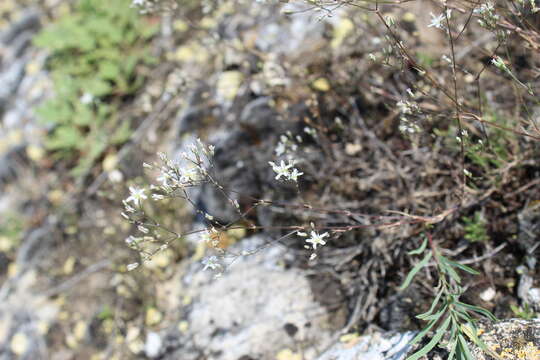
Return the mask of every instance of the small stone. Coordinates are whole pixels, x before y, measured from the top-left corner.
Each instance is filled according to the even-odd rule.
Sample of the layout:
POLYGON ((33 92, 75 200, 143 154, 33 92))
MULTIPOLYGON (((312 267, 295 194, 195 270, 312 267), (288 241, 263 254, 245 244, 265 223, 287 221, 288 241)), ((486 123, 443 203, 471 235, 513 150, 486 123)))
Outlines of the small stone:
POLYGON ((325 92, 329 91, 331 88, 329 81, 325 78, 319 78, 313 82, 312 85, 314 89, 318 91, 325 92))
POLYGON ((73 331, 74 335, 77 340, 78 341, 83 339, 86 334, 87 326, 85 322, 83 321, 78 321, 75 326, 73 331))
POLYGON ((227 71, 222 73, 219 77, 216 86, 217 90, 217 96, 219 100, 226 101, 231 101, 235 98, 244 79, 242 73, 238 71, 227 71))
POLYGON ((74 266, 76 261, 75 257, 71 256, 64 262, 63 269, 63 273, 66 275, 68 275, 72 273, 74 269, 74 266))
POLYGON ((189 329, 189 323, 186 321, 181 321, 178 325, 178 330, 182 333, 187 333, 187 332, 189 329))
POLYGON ((333 33, 333 38, 331 44, 332 48, 338 48, 343 42, 349 34, 353 31, 355 26, 353 22, 348 18, 343 18, 334 26, 333 33))
POLYGON ((118 158, 116 154, 108 154, 105 158, 102 163, 103 167, 103 170, 109 172, 115 169, 117 165, 118 161, 118 158))
POLYGON ((403 21, 411 23, 415 22, 416 18, 416 17, 413 13, 409 12, 407 12, 402 16, 403 21))
POLYGON ((27 350, 29 345, 29 341, 27 336, 23 333, 19 332, 12 337, 10 344, 10 348, 12 352, 18 356, 20 356, 24 354, 27 350))
POLYGON ((288 349, 283 349, 285 350, 281 350, 276 356, 276 360, 302 360, 302 356, 299 354, 293 352, 292 350, 288 349))
POLYGON ((360 144, 347 143, 345 147, 345 153, 350 156, 354 156, 358 154, 362 149, 362 145, 360 144))
POLYGON ((144 347, 144 351, 146 355, 150 358, 156 358, 160 353, 161 348, 162 346, 162 342, 161 338, 158 333, 153 332, 151 332, 147 334, 146 341, 144 347))
POLYGON ((26 153, 29 159, 30 159, 35 162, 42 160, 45 153, 45 152, 42 147, 35 145, 29 145, 26 149, 26 153))
POLYGON ((492 287, 488 287, 488 288, 481 292, 479 296, 482 300, 487 302, 491 301, 495 298, 496 294, 496 291, 492 287))
POLYGON ((163 317, 163 315, 156 308, 152 307, 148 309, 146 313, 145 322, 147 326, 153 326, 161 322, 163 317))

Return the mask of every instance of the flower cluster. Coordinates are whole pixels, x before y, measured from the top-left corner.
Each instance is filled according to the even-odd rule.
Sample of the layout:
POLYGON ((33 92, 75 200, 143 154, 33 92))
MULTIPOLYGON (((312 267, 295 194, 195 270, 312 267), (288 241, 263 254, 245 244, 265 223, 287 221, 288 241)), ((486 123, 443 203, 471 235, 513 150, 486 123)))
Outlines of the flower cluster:
POLYGON ((302 142, 302 138, 300 136, 296 136, 296 139, 294 140, 291 132, 288 131, 286 134, 280 136, 280 140, 278 144, 275 149, 276 156, 289 155, 296 152, 298 148, 297 142, 300 143, 302 142))
MULTIPOLYGON (((145 211, 145 200, 159 201, 169 198, 183 198, 189 201, 186 188, 213 181, 208 171, 212 167, 211 158, 214 153, 214 147, 203 144, 199 138, 196 143, 189 146, 188 151, 181 154, 178 161, 173 161, 163 153, 157 153, 161 163, 143 164, 144 168, 158 171, 157 184, 153 184, 148 188, 129 186, 130 195, 123 200, 124 210, 121 214, 124 218, 134 225, 142 235, 141 237, 129 236, 126 240, 126 244, 134 250, 139 251, 143 261, 149 261, 154 254, 167 248, 169 240, 163 238, 159 233, 162 228, 159 224, 148 217, 145 211)), ((128 271, 137 268, 138 263, 128 265, 128 271)), ((206 214, 206 219, 211 219, 210 215, 206 214)), ((171 233, 169 230, 169 238, 171 233)))
MULTIPOLYGON (((281 160, 278 165, 274 162, 269 162, 273 170, 276 174, 275 179, 277 180, 282 179, 297 182, 299 177, 304 174, 294 167, 297 162, 294 158, 298 149, 298 144, 302 143, 304 139, 299 135, 293 136, 291 132, 287 131, 284 135, 281 135, 278 144, 275 149, 275 153, 277 157, 283 157, 288 161, 281 160)), ((304 131, 315 138, 316 134, 314 130, 306 127, 304 131)))
MULTIPOLYGON (((410 120, 407 116, 418 114, 420 110, 417 104, 411 101, 405 100, 401 100, 396 103, 396 105, 400 113, 400 121, 399 130, 402 134, 406 135, 410 135, 421 132, 421 129, 418 124, 410 120)), ((409 96, 413 97, 414 95, 410 89, 406 89, 409 96)))
POLYGON ((478 16, 478 20, 479 25, 487 29, 493 30, 496 26, 497 22, 499 19, 499 15, 496 14, 494 5, 490 2, 483 3, 479 8, 474 9, 474 14, 478 16))
POLYGON ((298 168, 294 168, 295 162, 294 160, 289 160, 287 164, 282 160, 279 165, 278 165, 273 162, 269 162, 273 170, 276 174, 275 179, 278 180, 282 177, 286 180, 290 180, 296 182, 297 182, 299 176, 304 174, 297 169, 298 168))

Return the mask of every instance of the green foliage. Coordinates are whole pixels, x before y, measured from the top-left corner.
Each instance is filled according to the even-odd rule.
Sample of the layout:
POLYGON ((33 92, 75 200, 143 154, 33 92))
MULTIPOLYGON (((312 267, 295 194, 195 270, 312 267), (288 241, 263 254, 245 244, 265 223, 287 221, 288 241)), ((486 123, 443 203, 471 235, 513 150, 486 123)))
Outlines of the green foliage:
POLYGON ((464 229, 465 231, 465 239, 471 242, 485 242, 489 240, 489 237, 487 233, 486 224, 485 220, 481 216, 480 212, 476 211, 472 217, 463 217, 462 219, 465 225, 464 229))
POLYGON ((71 14, 66 15, 37 35, 34 41, 37 46, 47 49, 52 53, 48 64, 55 86, 55 96, 40 107, 38 113, 42 122, 54 127, 46 142, 47 148, 56 154, 57 158, 70 159, 78 158, 78 163, 73 171, 73 175, 83 175, 108 146, 119 144, 126 141, 130 134, 130 124, 125 120, 119 120, 118 109, 124 97, 134 93, 144 83, 144 77, 137 73, 136 66, 154 61, 149 54, 148 40, 155 33, 156 27, 146 22, 131 8, 129 0, 80 0, 71 14))
MULTIPOLYGON (((500 169, 511 157, 511 151, 515 146, 516 140, 516 136, 510 132, 494 127, 490 127, 488 141, 474 142, 465 139, 466 143, 466 150, 465 154, 468 160, 480 168, 483 172, 487 173, 492 169, 500 169)), ((510 125, 508 120, 494 113, 486 117, 492 123, 504 127, 509 127, 510 125)))
POLYGON ((112 309, 107 305, 104 305, 101 311, 97 314, 98 319, 102 320, 113 319, 114 315, 114 313, 112 309))
POLYGON ((530 320, 535 319, 537 315, 534 311, 534 310, 530 308, 529 304, 525 303, 522 308, 515 305, 510 305, 512 311, 516 316, 521 318, 525 320, 530 320))
MULTIPOLYGON (((436 294, 429 309, 424 313, 415 317, 428 323, 413 339, 410 344, 415 344, 425 337, 432 329, 436 329, 434 335, 426 345, 407 358, 407 360, 417 360, 431 351, 435 346, 446 347, 450 352, 448 359, 462 359, 473 360, 466 338, 486 352, 490 351, 477 335, 478 331, 474 315, 481 315, 493 321, 497 320, 490 312, 482 308, 461 302, 459 299, 465 290, 460 286, 462 280, 458 272, 460 271, 474 275, 479 274, 476 270, 453 261, 443 256, 436 250, 430 249, 419 263, 409 273, 401 288, 406 288, 420 269, 426 266, 431 258, 435 257, 439 279, 435 290, 436 294)), ((428 240, 426 238, 420 248, 409 253, 411 255, 419 255, 425 251, 428 240)))

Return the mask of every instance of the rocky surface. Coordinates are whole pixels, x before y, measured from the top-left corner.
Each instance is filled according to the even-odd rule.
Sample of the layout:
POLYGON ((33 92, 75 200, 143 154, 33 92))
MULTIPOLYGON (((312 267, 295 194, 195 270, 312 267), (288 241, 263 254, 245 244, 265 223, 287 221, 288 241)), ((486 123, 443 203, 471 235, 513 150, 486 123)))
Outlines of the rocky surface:
POLYGON ((537 319, 529 321, 520 319, 510 319, 494 324, 484 324, 480 329, 480 337, 493 353, 491 354, 486 354, 477 348, 474 351, 475 360, 484 360, 505 359, 512 359, 535 360, 540 358, 540 320, 537 319))
MULTIPOLYGON (((324 348, 330 345, 335 332, 343 326, 347 312, 339 293, 334 294, 334 298, 325 303, 318 302, 314 293, 307 273, 298 269, 286 269, 283 262, 288 256, 284 247, 275 247, 268 249, 264 249, 254 255, 239 257, 221 277, 215 279, 210 271, 203 271, 200 264, 193 264, 183 278, 181 288, 168 296, 187 298, 189 303, 181 308, 183 325, 178 328, 164 332, 160 335, 164 342, 160 354, 165 353, 164 359, 201 359, 206 358, 219 360, 256 359, 274 359, 280 352, 288 350, 294 353, 302 352, 305 359, 315 359, 324 348), (167 344, 167 339, 175 339, 177 344, 167 344), (178 348, 172 351, 166 347, 178 348)), ((264 245, 264 238, 254 237, 245 240, 233 248, 233 252, 251 251, 264 245)))

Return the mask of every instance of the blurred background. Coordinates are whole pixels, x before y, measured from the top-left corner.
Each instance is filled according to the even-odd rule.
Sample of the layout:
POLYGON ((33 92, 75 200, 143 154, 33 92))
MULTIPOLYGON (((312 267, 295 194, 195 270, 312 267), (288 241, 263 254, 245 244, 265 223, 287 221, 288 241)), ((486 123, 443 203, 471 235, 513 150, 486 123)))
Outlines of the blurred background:
MULTIPOLYGON (((455 160, 459 155, 455 124, 448 119, 454 108, 431 83, 424 81, 411 63, 384 63, 392 49, 381 22, 356 7, 334 6, 327 10, 298 2, 222 0, 148 1, 114 0, 1 0, 0 7, 0 359, 277 359, 281 360, 326 359, 322 354, 336 342, 353 347, 361 332, 396 331, 391 343, 403 347, 420 323, 413 316, 426 306, 430 291, 420 284, 398 295, 396 290, 410 265, 404 253, 414 247, 420 231, 408 223, 391 232, 368 227, 377 220, 329 212, 312 213, 277 206, 256 209, 245 219, 269 229, 264 232, 243 229, 221 230, 220 246, 238 251, 255 249, 286 233, 269 227, 315 223, 325 226, 366 225, 366 229, 333 237, 311 265, 301 239, 290 239, 237 262, 216 281, 200 262, 209 249, 194 236, 183 236, 132 272, 125 266, 140 261, 140 254, 126 246, 125 239, 137 230, 120 216, 129 186, 147 187, 157 174, 143 169, 142 162, 155 163, 159 151, 175 158, 198 138, 216 146, 215 171, 244 212, 258 198, 284 204, 307 203, 326 209, 345 209, 374 215, 390 209, 430 217, 452 207, 458 198, 459 180, 455 160), (304 175, 298 186, 276 182, 268 161, 276 161, 275 148, 284 137, 300 146, 297 157, 304 175), (397 102, 413 90, 425 114, 422 127, 437 136, 403 136, 397 102)), ((537 285, 538 194, 538 143, 492 130, 494 150, 483 157, 467 154, 476 179, 468 194, 468 204, 438 233, 442 243, 466 260, 491 252, 493 258, 480 268, 487 275, 468 281, 468 297, 503 317, 533 318, 540 307, 540 299, 532 296, 537 285)), ((398 23, 399 35, 421 62, 444 79, 450 79, 451 70, 440 54, 448 54, 443 32, 430 26, 429 10, 439 13, 438 4, 424 1, 382 9, 398 23)), ((496 70, 488 69, 484 84, 486 113, 498 124, 513 127, 526 105, 537 115, 539 108, 511 84, 502 86, 496 70)), ((169 199, 147 209, 156 220, 180 234, 202 228, 204 221, 189 203, 169 199)), ((469 71, 489 62, 497 39, 472 26, 457 46, 458 58, 469 71)), ((225 224, 236 220, 236 210, 213 186, 202 186, 189 193, 197 207, 225 224)), ((538 55, 528 56, 517 37, 506 47, 520 79, 527 79, 538 90, 538 55)), ((477 93, 472 79, 462 72, 463 97, 477 93)), ((470 124, 468 131, 481 137, 481 128, 470 124)))

